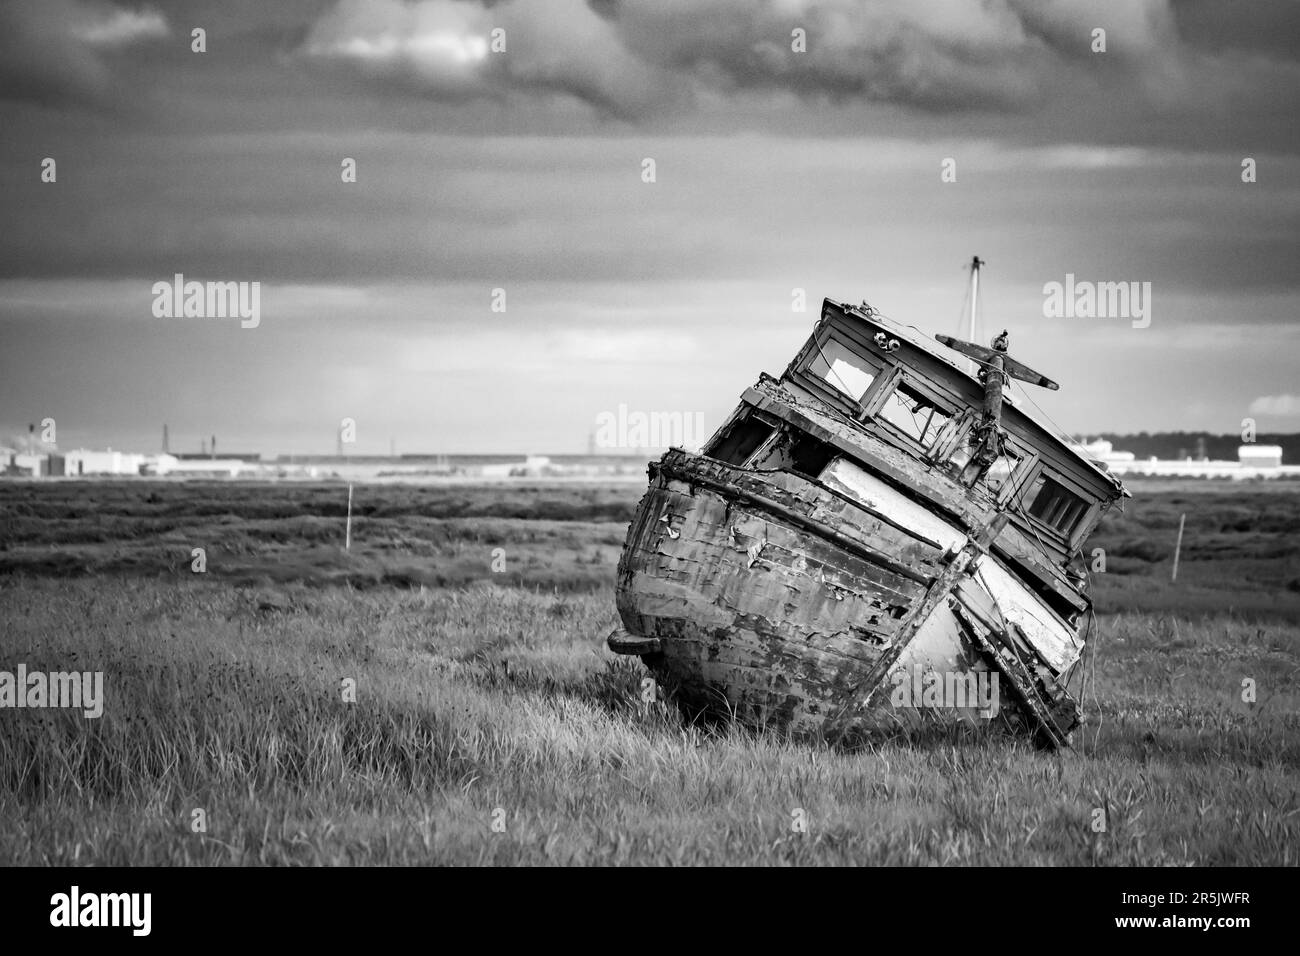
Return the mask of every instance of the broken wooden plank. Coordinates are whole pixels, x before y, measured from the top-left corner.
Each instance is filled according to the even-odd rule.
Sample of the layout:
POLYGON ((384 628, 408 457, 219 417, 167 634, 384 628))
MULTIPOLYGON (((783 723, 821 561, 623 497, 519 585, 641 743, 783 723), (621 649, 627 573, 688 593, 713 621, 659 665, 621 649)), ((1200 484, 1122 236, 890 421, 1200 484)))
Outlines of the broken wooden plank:
POLYGON ((1034 685, 1036 681, 1016 654, 998 639, 1000 632, 988 630, 967 608, 960 600, 952 599, 951 606, 958 619, 965 625, 972 640, 984 651, 989 662, 1002 673, 1013 693, 1016 702, 1053 749, 1061 749, 1068 746, 1068 735, 1070 728, 1062 728, 1034 685))
POLYGON ((800 513, 761 494, 724 479, 701 472, 693 472, 682 468, 679 463, 664 461, 661 466, 664 474, 717 490, 723 494, 756 506, 836 544, 848 552, 887 569, 897 575, 927 585, 932 578, 896 561, 879 551, 851 538, 805 514, 800 513))
POLYGON ((869 466, 883 477, 921 501, 929 501, 939 510, 953 516, 967 530, 983 528, 996 512, 991 505, 982 506, 968 496, 966 490, 941 473, 932 470, 924 463, 858 428, 843 424, 809 404, 794 405, 794 397, 773 382, 761 383, 745 392, 742 400, 801 429, 834 446, 864 466, 869 466))
POLYGON ((819 479, 833 489, 841 489, 873 514, 889 514, 893 523, 902 526, 943 552, 956 552, 966 545, 968 537, 953 525, 891 487, 851 460, 837 459, 820 474, 819 479))
POLYGON ((662 651, 664 643, 658 638, 631 634, 622 628, 617 628, 607 636, 607 645, 611 651, 619 654, 641 656, 662 651))

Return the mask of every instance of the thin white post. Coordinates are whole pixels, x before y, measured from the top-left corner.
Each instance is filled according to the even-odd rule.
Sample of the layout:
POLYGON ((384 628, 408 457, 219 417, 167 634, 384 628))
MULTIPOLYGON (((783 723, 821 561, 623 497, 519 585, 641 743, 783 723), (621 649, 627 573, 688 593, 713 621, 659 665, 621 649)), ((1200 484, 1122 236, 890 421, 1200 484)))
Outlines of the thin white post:
POLYGON ((353 486, 349 483, 348 491, 347 512, 345 539, 345 550, 350 550, 352 510, 353 486))
POLYGON ((1176 547, 1173 564, 1171 579, 1171 583, 1176 582, 1177 577, 1181 545, 1183 538, 1185 519, 1186 516, 1184 512, 1180 517, 1180 521, 1176 547))

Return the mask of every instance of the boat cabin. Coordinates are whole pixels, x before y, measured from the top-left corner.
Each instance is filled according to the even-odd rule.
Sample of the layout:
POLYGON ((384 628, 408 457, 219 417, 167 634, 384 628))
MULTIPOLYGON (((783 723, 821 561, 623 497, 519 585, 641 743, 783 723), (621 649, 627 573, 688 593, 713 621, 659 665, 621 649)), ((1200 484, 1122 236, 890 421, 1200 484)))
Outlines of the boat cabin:
MULTIPOLYGON (((971 362, 914 332, 883 318, 868 306, 853 307, 827 299, 812 335, 778 381, 767 376, 746 392, 740 407, 705 446, 704 454, 737 466, 763 470, 786 470, 817 481, 839 460, 848 460, 973 533, 991 528, 992 544, 1002 557, 1030 574, 1067 617, 1083 607, 1063 571, 1113 502, 1127 493, 1115 478, 1026 413, 998 388, 993 397, 998 406, 990 416, 989 390, 971 362), (998 433, 995 441, 985 444, 990 427, 998 433)), ((1034 374, 1008 357, 1009 364, 1034 374)))

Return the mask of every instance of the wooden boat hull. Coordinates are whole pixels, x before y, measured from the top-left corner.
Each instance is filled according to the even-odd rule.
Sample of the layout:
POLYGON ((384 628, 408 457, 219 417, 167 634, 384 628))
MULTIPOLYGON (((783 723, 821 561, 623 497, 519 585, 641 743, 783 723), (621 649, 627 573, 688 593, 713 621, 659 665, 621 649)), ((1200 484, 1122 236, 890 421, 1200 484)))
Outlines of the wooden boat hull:
POLYGON ((869 514, 790 474, 755 475, 710 460, 675 452, 662 462, 629 530, 618 573, 618 609, 627 633, 657 640, 660 650, 642 657, 685 709, 812 732, 845 715, 846 703, 859 699, 884 676, 880 666, 905 621, 920 608, 928 586, 927 570, 937 570, 943 554, 891 528, 884 534, 869 514), (901 557, 923 568, 919 572, 897 560, 901 557), (894 556, 881 548, 894 545, 894 556))
MULTIPOLYGON (((973 599, 986 620, 990 601, 986 590, 973 585, 976 561, 991 561, 978 545, 950 526, 937 527, 933 516, 872 509, 870 504, 789 472, 755 472, 675 449, 651 467, 651 482, 630 527, 618 570, 617 605, 623 626, 608 642, 616 652, 638 655, 687 715, 732 719, 800 734, 835 736, 918 720, 917 710, 890 707, 890 687, 916 672, 975 673, 997 668, 968 604, 973 599)), ((953 708, 948 716, 976 719, 975 708, 953 708)))

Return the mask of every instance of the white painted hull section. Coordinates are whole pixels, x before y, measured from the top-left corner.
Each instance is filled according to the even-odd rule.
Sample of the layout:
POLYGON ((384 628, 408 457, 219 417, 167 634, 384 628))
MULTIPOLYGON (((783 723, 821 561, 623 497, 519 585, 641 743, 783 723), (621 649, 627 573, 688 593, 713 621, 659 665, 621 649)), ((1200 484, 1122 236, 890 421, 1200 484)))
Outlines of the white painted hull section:
POLYGON ((1043 660, 1054 673, 1059 674, 1075 664, 1083 647, 1072 629, 1035 594, 989 555, 982 555, 973 563, 975 579, 992 598, 1007 620, 1019 626, 1025 636, 1043 660))
POLYGON ((874 513, 886 516, 896 524, 927 540, 940 548, 954 553, 964 547, 969 539, 959 529, 916 502, 897 491, 853 462, 839 458, 825 468, 819 478, 822 483, 860 503, 874 513))

